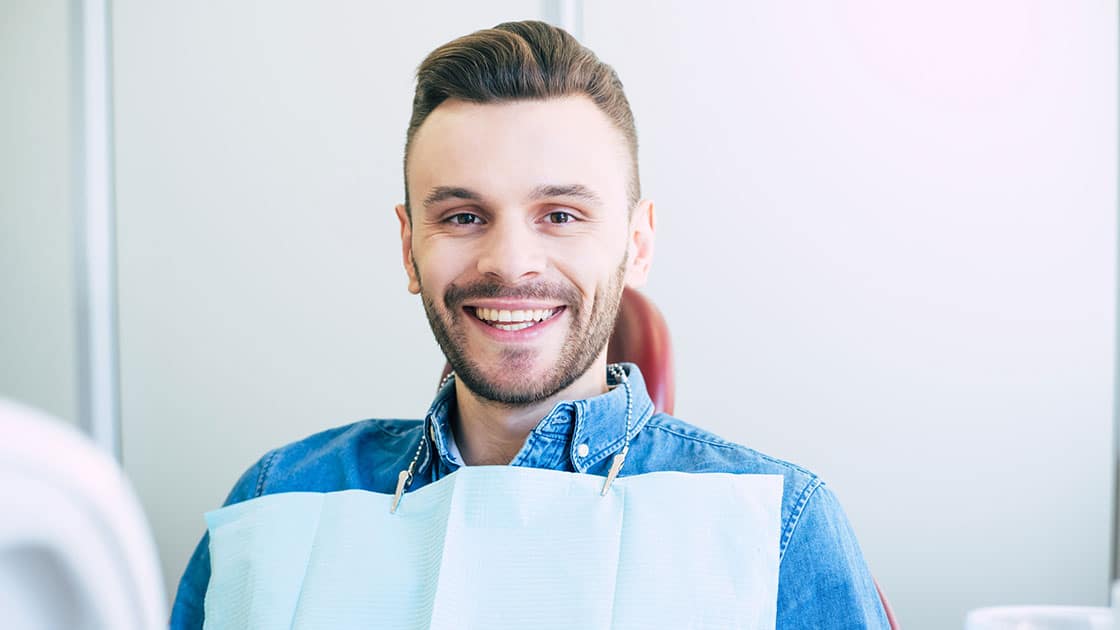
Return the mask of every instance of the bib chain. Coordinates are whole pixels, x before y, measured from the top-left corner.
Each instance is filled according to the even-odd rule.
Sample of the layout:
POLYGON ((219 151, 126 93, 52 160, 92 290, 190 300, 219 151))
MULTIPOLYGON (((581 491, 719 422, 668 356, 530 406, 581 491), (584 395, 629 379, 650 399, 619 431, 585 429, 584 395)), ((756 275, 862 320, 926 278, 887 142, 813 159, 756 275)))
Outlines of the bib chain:
MULTIPOLYGON (((614 455, 600 495, 605 497, 624 464, 628 453, 631 435, 633 399, 632 390, 626 373, 619 364, 610 364, 607 369, 617 384, 621 384, 625 388, 627 400, 625 431, 622 449, 614 455)), ((417 449, 407 469, 400 471, 390 513, 395 515, 404 494, 413 481, 416 467, 427 441, 422 436, 417 449)), ((451 371, 440 383, 437 389, 437 393, 456 375, 451 371)))

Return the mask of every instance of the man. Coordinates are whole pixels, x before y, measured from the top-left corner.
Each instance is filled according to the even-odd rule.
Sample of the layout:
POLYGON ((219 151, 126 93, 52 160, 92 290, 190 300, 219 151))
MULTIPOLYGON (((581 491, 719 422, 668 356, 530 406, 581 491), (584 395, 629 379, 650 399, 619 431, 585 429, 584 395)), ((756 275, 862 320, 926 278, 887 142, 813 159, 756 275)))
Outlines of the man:
MULTIPOLYGON (((783 477, 778 614, 778 628, 887 627, 884 612, 852 531, 834 495, 812 473, 725 440, 654 410, 636 366, 606 366, 606 347, 624 287, 644 284, 653 254, 655 220, 652 202, 640 198, 636 133, 629 106, 615 72, 563 31, 539 22, 507 23, 455 40, 437 49, 420 65, 405 153, 405 203, 397 207, 409 291, 420 296, 433 331, 454 372, 422 421, 370 420, 323 432, 266 454, 235 486, 226 504, 278 492, 360 489, 389 494, 415 490, 468 465, 492 464, 543 468, 605 476, 665 471, 777 474, 783 477)), ((210 566, 207 538, 203 538, 183 576, 171 619, 173 628, 200 628, 210 566)))

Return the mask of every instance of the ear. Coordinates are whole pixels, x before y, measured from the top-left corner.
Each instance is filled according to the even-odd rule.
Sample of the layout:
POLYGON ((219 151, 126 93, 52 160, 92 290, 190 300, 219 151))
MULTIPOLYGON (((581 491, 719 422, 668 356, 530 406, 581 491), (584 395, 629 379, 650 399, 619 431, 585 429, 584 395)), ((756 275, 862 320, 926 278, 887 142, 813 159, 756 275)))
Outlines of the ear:
POLYGON ((639 288, 645 284, 647 280, 654 252, 655 230, 656 223, 653 202, 647 199, 642 199, 634 209, 630 222, 628 247, 630 256, 627 266, 625 281, 627 286, 631 288, 639 288))
POLYGON ((408 288, 409 292, 413 294, 420 294, 420 284, 413 258, 412 245, 412 233, 411 222, 404 204, 399 204, 394 208, 400 224, 402 247, 402 261, 409 279, 408 288))

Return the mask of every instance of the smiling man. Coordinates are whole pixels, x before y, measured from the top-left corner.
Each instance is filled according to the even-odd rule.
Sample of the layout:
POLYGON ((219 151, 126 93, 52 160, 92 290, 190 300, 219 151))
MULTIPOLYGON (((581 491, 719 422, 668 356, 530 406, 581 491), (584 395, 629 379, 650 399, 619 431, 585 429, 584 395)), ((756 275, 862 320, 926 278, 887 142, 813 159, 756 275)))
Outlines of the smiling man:
MULTIPOLYGON (((556 97, 478 102, 457 98, 444 100, 419 122, 428 107, 417 108, 406 163, 409 198, 423 201, 397 207, 410 290, 421 295, 433 331, 456 375, 457 424, 452 428, 465 462, 473 464, 508 464, 523 447, 527 435, 558 401, 589 398, 607 391, 605 351, 624 285, 640 285, 648 271, 653 242, 652 204, 631 199, 635 175, 625 137, 592 101, 569 86, 558 86, 556 97)), ((422 83, 428 66, 421 68, 422 83)))
MULTIPOLYGON (((358 489, 400 496, 448 476, 461 467, 486 464, 532 467, 608 477, 667 471, 782 475, 777 622, 779 628, 879 628, 888 624, 853 532, 834 495, 814 474, 728 441, 655 410, 636 365, 607 365, 606 350, 624 287, 638 287, 647 279, 654 248, 654 207, 640 196, 636 133, 629 106, 616 73, 564 31, 539 22, 506 23, 459 39, 434 50, 420 66, 405 152, 405 203, 396 207, 409 291, 419 295, 435 336, 453 370, 422 420, 369 420, 327 431, 269 452, 236 483, 226 505, 270 494, 358 489)), ((173 611, 172 628, 201 628, 211 564, 208 537, 203 538, 183 575, 173 611)))

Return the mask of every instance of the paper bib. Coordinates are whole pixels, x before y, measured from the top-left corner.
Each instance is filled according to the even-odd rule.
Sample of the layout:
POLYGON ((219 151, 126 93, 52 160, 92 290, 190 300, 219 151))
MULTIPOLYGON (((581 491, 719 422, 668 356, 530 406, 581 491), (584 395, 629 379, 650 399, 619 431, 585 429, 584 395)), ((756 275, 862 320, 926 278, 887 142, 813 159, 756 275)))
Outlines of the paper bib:
POLYGON ((404 497, 396 514, 389 514, 393 496, 357 490, 326 493, 284 493, 265 496, 208 513, 212 573, 205 601, 205 629, 333 629, 568 629, 731 628, 774 629, 776 616, 782 476, 663 472, 617 478, 606 496, 600 496, 603 477, 523 467, 465 467, 404 497))

